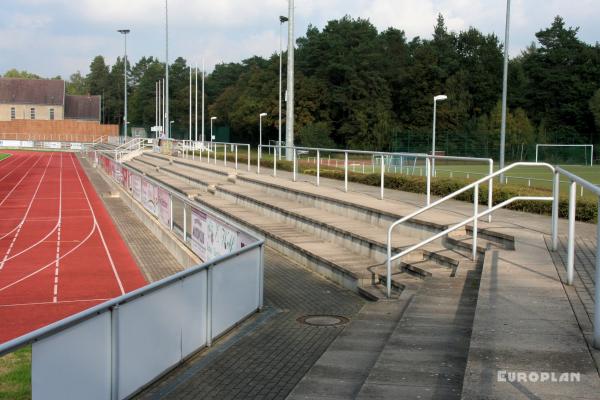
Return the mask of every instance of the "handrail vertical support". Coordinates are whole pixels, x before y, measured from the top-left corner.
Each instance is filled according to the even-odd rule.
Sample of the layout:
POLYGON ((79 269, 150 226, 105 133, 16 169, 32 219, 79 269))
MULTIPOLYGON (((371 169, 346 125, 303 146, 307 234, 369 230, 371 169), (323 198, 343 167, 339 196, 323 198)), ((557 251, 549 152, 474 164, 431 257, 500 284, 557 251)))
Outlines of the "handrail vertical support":
MULTIPOLYGON (((491 178, 488 183, 488 209, 491 209, 493 206, 493 178, 491 178)), ((492 175, 494 167, 492 158, 489 161, 489 174, 492 175)), ((488 223, 492 223, 492 213, 491 213, 489 214, 488 215, 488 223)))
MULTIPOLYGON (((596 244, 596 252, 595 275, 595 292, 594 315, 593 338, 593 345, 595 349, 600 349, 600 223, 597 223, 596 244)), ((598 210, 600 210, 600 196, 598 199, 598 210)))
POLYGON ((317 170, 317 186, 320 186, 320 150, 317 150, 316 166, 317 170))
POLYGON ((555 171, 553 178, 553 191, 552 214, 552 250, 557 252, 558 246, 558 226, 559 212, 560 190, 560 176, 558 171, 555 171))
POLYGON ((260 168, 261 156, 262 148, 259 144, 258 148, 257 157, 257 174, 260 174, 260 168))
POLYGON ((234 148, 235 148, 235 168, 237 172, 238 169, 238 145, 236 144, 234 148))
POLYGON ((344 152, 344 191, 347 192, 348 192, 348 151, 344 152))
POLYGON ((381 170, 380 195, 380 199, 383 200, 384 198, 384 193, 385 173, 385 160, 383 154, 381 156, 381 170))
POLYGON ((276 147, 274 150, 273 171, 273 177, 276 177, 277 175, 277 159, 278 149, 280 153, 281 152, 281 148, 277 149, 276 147))
POLYGON ((251 171, 251 149, 249 143, 247 146, 247 170, 250 171, 251 171))
POLYGON ((186 205, 184 202, 183 207, 183 239, 184 243, 187 243, 187 212, 186 205))
POLYGON ((574 278, 574 258, 575 236, 575 228, 576 206, 576 184, 575 180, 570 182, 569 199, 569 211, 568 234, 568 243, 567 276, 567 284, 572 286, 574 278))
POLYGON ((293 148, 293 181, 296 182, 297 178, 297 157, 296 148, 293 148))
POLYGON ((472 246, 472 260, 475 261, 477 256, 477 248, 478 226, 478 218, 479 210, 478 212, 479 200, 479 185, 474 186, 474 193, 473 198, 474 196, 473 209, 474 216, 473 223, 472 246))
POLYGON ((426 202, 427 206, 430 205, 431 201, 431 161, 429 157, 425 158, 426 164, 426 202))
POLYGON ((227 164, 227 146, 225 143, 224 148, 224 166, 228 165, 227 164))

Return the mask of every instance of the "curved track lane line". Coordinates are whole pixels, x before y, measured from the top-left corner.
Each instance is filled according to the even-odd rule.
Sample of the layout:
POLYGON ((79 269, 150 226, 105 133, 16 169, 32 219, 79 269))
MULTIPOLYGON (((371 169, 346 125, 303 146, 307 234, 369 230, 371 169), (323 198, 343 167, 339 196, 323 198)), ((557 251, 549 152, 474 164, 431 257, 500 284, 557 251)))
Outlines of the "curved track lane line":
MULTIPOLYGON (((15 243, 18 238, 22 228, 30 211, 36 196, 47 172, 48 168, 53 156, 53 153, 49 159, 42 176, 37 186, 35 191, 22 220, 17 226, 17 231, 10 244, 5 254, 3 259, 0 263, 0 271, 3 269, 5 264, 9 259, 9 256, 15 243)), ((11 259, 24 252, 22 251, 14 256, 10 257, 11 259)), ((52 231, 52 232, 56 230, 56 226, 52 231)), ((38 241, 35 245, 39 244, 39 241, 38 241)), ((51 234, 49 234, 45 237, 47 237, 51 234)), ((3 237, 2 238, 6 237, 6 235, 3 237)))

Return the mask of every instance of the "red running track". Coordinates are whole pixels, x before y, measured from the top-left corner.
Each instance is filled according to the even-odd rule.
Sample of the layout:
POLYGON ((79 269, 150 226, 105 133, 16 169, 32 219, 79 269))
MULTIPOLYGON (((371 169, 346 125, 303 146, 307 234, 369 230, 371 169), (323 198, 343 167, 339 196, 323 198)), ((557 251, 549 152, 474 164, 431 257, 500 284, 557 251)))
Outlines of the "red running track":
POLYGON ((6 151, 12 156, 0 162, 0 343, 17 337, 140 287, 147 283, 76 157, 70 153, 53 153, 6 151))

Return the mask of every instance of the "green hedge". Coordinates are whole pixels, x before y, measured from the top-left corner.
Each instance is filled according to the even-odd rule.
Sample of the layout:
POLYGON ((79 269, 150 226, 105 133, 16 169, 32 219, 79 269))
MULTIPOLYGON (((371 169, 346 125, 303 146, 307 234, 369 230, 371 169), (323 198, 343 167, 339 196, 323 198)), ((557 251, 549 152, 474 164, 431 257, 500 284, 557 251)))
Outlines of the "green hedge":
MULTIPOLYGON (((547 190, 515 185, 501 185, 497 183, 493 187, 493 204, 495 205, 516 196, 552 196, 551 190, 547 190)), ((426 178, 422 177, 394 174, 385 174, 385 188, 416 193, 426 193, 426 178)), ((437 196, 446 196, 468 185, 471 181, 458 178, 433 178, 431 184, 431 194, 437 196)), ((597 222, 598 213, 597 202, 588 198, 578 198, 576 209, 576 219, 583 222, 597 222)), ((543 215, 551 215, 552 202, 534 201, 519 201, 508 205, 509 209, 543 215)), ((380 174, 364 174, 348 172, 348 181, 374 186, 380 186, 380 174)), ((320 168, 320 177, 344 180, 344 171, 337 169, 320 168)), ((568 200, 566 196, 561 196, 559 204, 559 217, 568 218, 568 200)), ((480 188, 479 198, 480 204, 488 204, 488 186, 483 184, 480 188)), ((282 170, 293 171, 292 161, 281 160, 277 162, 277 168, 282 170)), ((471 190, 456 197, 456 199, 469 202, 473 202, 473 191, 471 190)), ((299 173, 316 175, 315 167, 307 168, 299 167, 299 173)), ((261 159, 261 166, 267 168, 273 168, 273 161, 269 159, 261 159)), ((238 157, 238 163, 247 163, 247 157, 238 157)), ((256 165, 256 159, 252 156, 251 163, 256 165)))

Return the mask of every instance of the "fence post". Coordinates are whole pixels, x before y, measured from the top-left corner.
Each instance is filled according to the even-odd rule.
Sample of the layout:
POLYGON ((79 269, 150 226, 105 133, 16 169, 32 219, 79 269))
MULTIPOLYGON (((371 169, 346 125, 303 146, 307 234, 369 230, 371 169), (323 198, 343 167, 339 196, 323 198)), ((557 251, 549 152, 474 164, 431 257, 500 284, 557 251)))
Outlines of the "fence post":
POLYGON ((262 149, 261 145, 258 146, 257 159, 257 174, 260 174, 260 169, 261 155, 262 149))
MULTIPOLYGON (((600 349, 600 281, 600 222, 597 225, 596 257, 595 272, 595 298, 594 308, 593 345, 595 349, 600 349)), ((600 196, 598 199, 598 208, 600 211, 600 196)))
POLYGON ((575 180, 570 182, 569 199, 569 210, 568 233, 568 249, 567 272, 567 284, 572 286, 574 277, 574 258, 575 236, 576 196, 576 184, 575 180))
MULTIPOLYGON (((273 169, 273 177, 276 177, 277 175, 277 165, 278 147, 274 148, 274 152, 273 169)), ((281 148, 279 148, 279 153, 281 153, 281 148)))
POLYGON ((431 194, 431 161, 428 156, 426 158, 426 206, 430 205, 431 197, 430 192, 431 194))
POLYGON ((227 164, 227 146, 225 143, 224 148, 224 166, 228 165, 227 164))
MULTIPOLYGON (((488 181, 488 209, 491 209, 493 206, 493 178, 488 181)), ((493 165, 493 161, 491 158, 489 161, 489 174, 492 175, 493 173, 494 166, 493 165)), ((491 213, 489 214, 488 215, 488 223, 492 223, 492 213, 491 213)))
POLYGON ((297 168, 297 158, 296 149, 294 146, 293 151, 293 181, 296 182, 297 168))
POLYGON ((234 148, 235 148, 235 169, 238 170, 238 145, 236 144, 234 148))
POLYGON ((250 171, 251 169, 251 153, 250 144, 248 144, 247 147, 247 170, 250 171))
POLYGON ((476 260, 477 252, 477 247, 478 225, 478 212, 479 190, 479 185, 476 185, 474 189, 474 198, 473 211, 474 213, 472 243, 472 258, 474 262, 476 260))
POLYGON ((215 143, 213 147, 214 157, 214 163, 216 166, 217 162, 217 146, 215 143))
POLYGON ((383 200, 384 198, 384 188, 385 168, 385 162, 383 154, 381 156, 381 182, 380 195, 380 199, 383 200))
POLYGON ((184 243, 187 243, 187 214, 186 205, 187 204, 183 203, 183 239, 184 243))
POLYGON ((555 171, 553 178, 553 192, 552 215, 552 250, 557 252, 558 246, 558 228, 559 208, 559 204, 560 198, 559 194, 560 184, 560 176, 558 171, 555 171))
POLYGON ((347 192, 348 192, 348 153, 346 150, 344 153, 344 191, 347 192))
POLYGON ((111 343, 111 363, 110 367, 111 379, 111 400, 119 400, 118 391, 118 364, 119 360, 118 356, 119 352, 118 343, 118 305, 111 308, 111 333, 110 337, 111 343))
POLYGON ((320 186, 320 150, 317 150, 316 167, 317 165, 317 186, 320 186))

